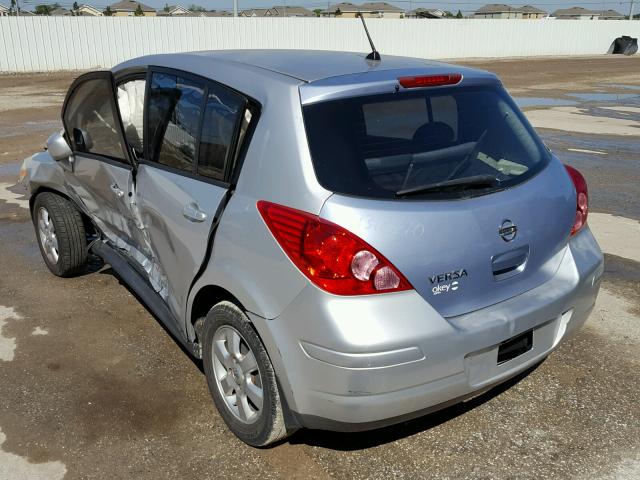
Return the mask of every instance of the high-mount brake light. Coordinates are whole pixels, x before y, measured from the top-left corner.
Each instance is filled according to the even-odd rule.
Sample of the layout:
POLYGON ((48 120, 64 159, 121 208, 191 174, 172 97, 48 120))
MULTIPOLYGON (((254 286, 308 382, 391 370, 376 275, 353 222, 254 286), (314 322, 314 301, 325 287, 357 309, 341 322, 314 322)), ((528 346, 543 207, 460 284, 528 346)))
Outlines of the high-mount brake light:
POLYGON ((458 73, 451 74, 426 75, 418 76, 413 76, 399 77, 398 81, 401 86, 405 88, 411 88, 432 87, 458 84, 462 79, 462 75, 458 73))
POLYGON ((565 167, 570 176, 576 191, 576 211, 574 223, 571 230, 571 236, 579 232, 586 223, 588 214, 588 189, 586 181, 583 175, 576 169, 565 164, 565 167))
POLYGON ((318 287, 330 293, 338 295, 361 295, 403 291, 413 288, 403 275, 383 256, 364 241, 344 228, 312 214, 266 201, 257 201, 257 207, 268 228, 284 251, 300 271, 318 287))

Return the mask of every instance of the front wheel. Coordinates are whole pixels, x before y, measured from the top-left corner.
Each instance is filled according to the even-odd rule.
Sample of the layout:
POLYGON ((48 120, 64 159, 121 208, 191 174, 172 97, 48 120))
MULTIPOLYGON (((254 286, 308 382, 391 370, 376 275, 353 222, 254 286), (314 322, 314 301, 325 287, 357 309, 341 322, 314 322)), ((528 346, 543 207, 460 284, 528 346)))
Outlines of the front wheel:
POLYGON ((87 243, 84 224, 80 213, 70 201, 63 197, 51 192, 44 192, 37 195, 33 205, 32 215, 38 242, 42 256, 49 270, 56 276, 67 277, 79 274, 84 270, 87 262, 87 243))
POLYGON ((210 392, 221 416, 231 431, 247 444, 258 447, 265 446, 283 439, 291 432, 287 432, 274 370, 265 348, 253 327, 243 312, 233 303, 225 301, 214 306, 207 315, 202 335, 204 368, 210 392))

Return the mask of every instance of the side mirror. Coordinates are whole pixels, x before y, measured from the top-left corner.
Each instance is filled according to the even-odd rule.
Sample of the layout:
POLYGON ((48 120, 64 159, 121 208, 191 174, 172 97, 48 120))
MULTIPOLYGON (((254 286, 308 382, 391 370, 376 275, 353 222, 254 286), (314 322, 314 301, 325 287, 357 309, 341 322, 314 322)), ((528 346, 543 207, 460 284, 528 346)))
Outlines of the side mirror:
POLYGON ((47 149, 52 158, 57 161, 63 160, 69 158, 72 154, 71 149, 66 141, 63 136, 59 133, 53 133, 48 139, 46 143, 47 149))
POLYGON ((76 146, 79 151, 86 152, 90 151, 93 147, 93 143, 91 137, 87 131, 77 128, 73 128, 73 140, 76 146))

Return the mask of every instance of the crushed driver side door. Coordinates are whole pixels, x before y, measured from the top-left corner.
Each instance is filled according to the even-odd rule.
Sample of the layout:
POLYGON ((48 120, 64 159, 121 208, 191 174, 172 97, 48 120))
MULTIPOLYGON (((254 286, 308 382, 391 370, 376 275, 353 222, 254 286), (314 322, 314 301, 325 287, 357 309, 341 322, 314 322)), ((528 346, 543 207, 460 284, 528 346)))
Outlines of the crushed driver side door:
POLYGON ((130 203, 132 192, 133 167, 125 141, 116 101, 112 74, 108 71, 99 71, 82 75, 71 85, 64 104, 62 116, 66 138, 73 152, 70 170, 65 168, 65 178, 70 189, 98 227, 111 242, 121 248, 125 245, 136 245, 135 222, 131 214, 130 203))

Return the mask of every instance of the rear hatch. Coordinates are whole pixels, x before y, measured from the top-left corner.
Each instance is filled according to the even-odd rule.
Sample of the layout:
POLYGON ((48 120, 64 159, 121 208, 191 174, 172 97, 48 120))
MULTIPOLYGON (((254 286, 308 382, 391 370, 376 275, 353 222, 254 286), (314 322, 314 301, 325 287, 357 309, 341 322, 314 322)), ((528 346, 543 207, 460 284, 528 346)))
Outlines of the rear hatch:
POLYGON ((325 100, 303 106, 305 126, 316 175, 321 185, 334 193, 323 206, 320 216, 347 228, 377 249, 403 273, 421 295, 444 317, 455 316, 491 305, 536 287, 554 275, 561 261, 575 214, 575 192, 562 164, 552 157, 503 88, 496 82, 467 86, 461 85, 431 88, 397 89, 393 92, 325 100))

